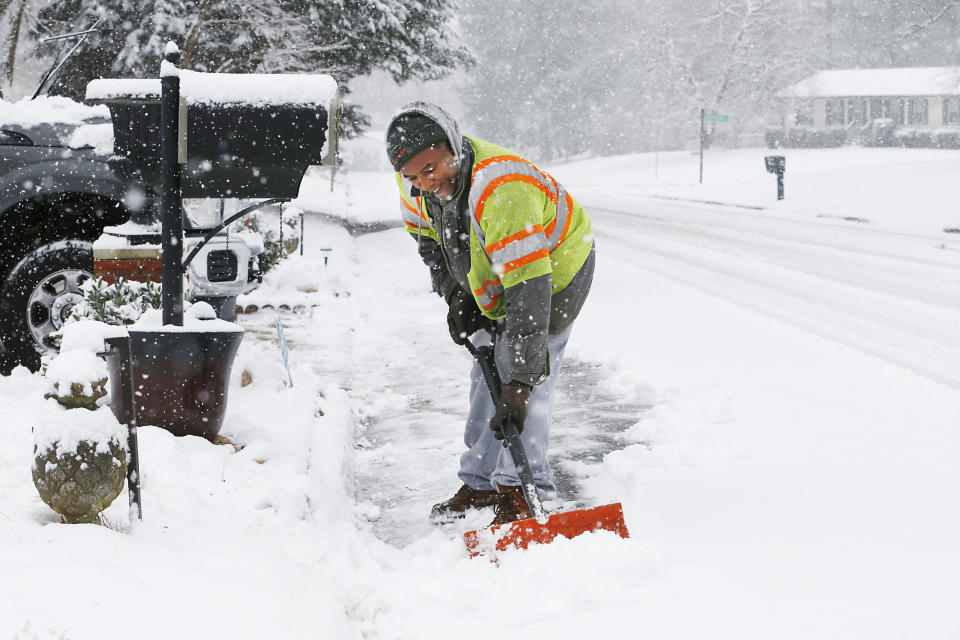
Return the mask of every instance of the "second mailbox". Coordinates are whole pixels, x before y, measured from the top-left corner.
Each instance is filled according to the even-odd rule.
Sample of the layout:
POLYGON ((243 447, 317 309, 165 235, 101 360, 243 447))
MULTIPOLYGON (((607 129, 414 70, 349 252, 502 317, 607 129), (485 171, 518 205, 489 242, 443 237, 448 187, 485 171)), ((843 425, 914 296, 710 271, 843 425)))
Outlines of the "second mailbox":
POLYGON ((769 173, 780 174, 785 171, 785 156, 765 156, 766 171, 769 173))

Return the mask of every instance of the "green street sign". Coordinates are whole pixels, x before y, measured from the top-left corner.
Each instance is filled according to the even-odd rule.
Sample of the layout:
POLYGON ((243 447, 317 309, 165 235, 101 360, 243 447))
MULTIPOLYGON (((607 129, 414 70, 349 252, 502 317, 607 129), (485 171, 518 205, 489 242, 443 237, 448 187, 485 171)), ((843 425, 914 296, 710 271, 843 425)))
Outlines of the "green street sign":
POLYGON ((722 114, 713 114, 705 113, 703 116, 704 121, 724 122, 728 121, 728 115, 722 114))

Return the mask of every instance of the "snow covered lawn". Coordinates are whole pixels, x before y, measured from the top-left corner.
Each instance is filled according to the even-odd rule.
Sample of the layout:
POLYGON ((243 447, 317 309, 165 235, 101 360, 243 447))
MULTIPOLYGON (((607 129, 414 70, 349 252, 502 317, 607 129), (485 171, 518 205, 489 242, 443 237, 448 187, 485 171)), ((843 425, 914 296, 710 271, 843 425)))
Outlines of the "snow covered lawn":
MULTIPOLYGON (((946 172, 958 154, 903 151, 899 171, 917 171, 899 184, 869 168, 891 169, 884 151, 811 152, 810 172, 788 151, 786 205, 765 201, 775 178, 764 173, 741 184, 657 186, 641 175, 653 158, 606 159, 555 168, 555 173, 594 214, 599 250, 595 290, 573 332, 555 414, 554 457, 564 501, 623 502, 631 540, 603 533, 502 555, 498 565, 467 559, 460 533, 487 523, 489 512, 440 529, 425 521, 430 504, 455 490, 470 357, 446 336, 443 302, 433 295, 412 243, 399 228, 359 236, 308 213, 306 255, 288 260, 252 298, 261 309, 240 319, 247 332, 232 377, 225 434, 242 450, 145 427, 141 430, 144 522, 129 528, 123 494, 106 514, 109 525, 62 525, 40 501, 30 479, 32 423, 57 407, 42 399, 45 380, 20 370, 0 383, 0 637, 42 638, 485 638, 512 632, 556 638, 955 638, 960 632, 960 506, 954 496, 960 483, 960 318, 960 254, 954 234, 942 233, 956 198, 946 172), (279 359, 274 329, 279 312, 291 351, 293 388, 279 359), (651 199, 653 195, 762 204, 766 211, 651 199), (901 220, 883 193, 930 213, 901 220), (820 200, 831 215, 861 217, 872 206, 870 224, 817 217, 820 200), (799 180, 805 172, 820 186, 805 195, 799 180), (843 166, 845 154, 862 153, 870 158, 843 166), (842 176, 861 176, 850 186, 835 184, 842 176)), ((323 199, 330 175, 318 171, 305 186, 300 205, 358 222, 381 221, 396 214, 390 174, 342 174, 334 199, 323 199)), ((763 150, 732 152, 727 166, 762 170, 763 150)))

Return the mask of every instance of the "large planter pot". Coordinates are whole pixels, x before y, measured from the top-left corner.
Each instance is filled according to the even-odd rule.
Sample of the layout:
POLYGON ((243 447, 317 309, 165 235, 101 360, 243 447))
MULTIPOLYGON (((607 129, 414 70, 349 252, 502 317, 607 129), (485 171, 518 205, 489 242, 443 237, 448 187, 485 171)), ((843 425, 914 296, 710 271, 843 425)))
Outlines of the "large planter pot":
POLYGON ((212 440, 219 434, 226 413, 228 384, 231 368, 243 335, 242 331, 130 330, 128 339, 109 339, 110 350, 107 359, 110 372, 111 407, 120 422, 129 422, 131 415, 131 395, 135 400, 136 421, 138 425, 154 425, 165 429, 178 436, 193 435, 212 440))

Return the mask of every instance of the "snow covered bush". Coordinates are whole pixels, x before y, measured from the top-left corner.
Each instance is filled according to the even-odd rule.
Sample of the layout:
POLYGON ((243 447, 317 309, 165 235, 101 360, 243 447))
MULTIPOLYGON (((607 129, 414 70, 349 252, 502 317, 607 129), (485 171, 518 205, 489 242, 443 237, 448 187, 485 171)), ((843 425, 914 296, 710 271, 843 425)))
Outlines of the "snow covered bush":
POLYGON ((960 132, 948 129, 921 129, 909 127, 897 128, 894 134, 895 143, 901 147, 914 148, 928 148, 951 149, 960 148, 960 132))
POLYGON ((933 132, 933 146, 942 149, 956 149, 960 148, 960 132, 950 129, 938 129, 933 132))
POLYGON ((68 409, 34 427, 34 463, 32 471, 33 480, 41 499, 69 523, 92 522, 122 491, 126 474, 126 432, 107 407, 92 411, 81 409, 68 409))
POLYGON ((298 215, 283 215, 281 225, 283 229, 281 240, 280 234, 269 227, 263 217, 258 214, 253 214, 248 220, 248 228, 259 234, 263 240, 264 252, 260 254, 260 267, 262 272, 266 273, 275 267, 287 256, 296 251, 299 246, 300 220, 298 215))
POLYGON ((767 145, 772 148, 782 147, 787 148, 833 148, 842 146, 848 142, 847 130, 835 128, 796 127, 785 131, 781 130, 777 133, 769 130, 766 135, 767 145))
POLYGON ((127 325, 135 323, 146 310, 161 308, 161 287, 149 281, 145 283, 118 278, 115 283, 109 284, 100 277, 94 277, 83 283, 84 300, 73 309, 74 320, 86 319, 99 321, 109 325, 127 325))

